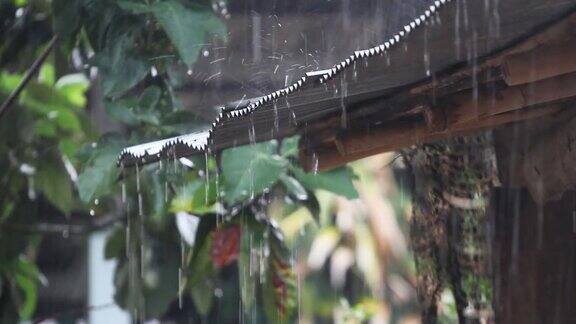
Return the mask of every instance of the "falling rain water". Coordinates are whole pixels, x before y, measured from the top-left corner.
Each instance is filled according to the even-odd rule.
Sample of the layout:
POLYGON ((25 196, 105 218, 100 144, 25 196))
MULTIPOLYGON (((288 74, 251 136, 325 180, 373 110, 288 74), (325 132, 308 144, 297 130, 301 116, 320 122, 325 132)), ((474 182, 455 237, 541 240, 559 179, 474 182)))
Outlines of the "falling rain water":
POLYGON ((348 94, 348 86, 344 78, 343 79, 342 77, 340 86, 341 90, 340 102, 341 110, 341 128, 345 129, 348 128, 348 124, 347 107, 345 101, 346 98, 348 94))
POLYGON ((144 233, 144 226, 143 201, 143 197, 141 189, 141 175, 140 166, 136 163, 136 185, 138 204, 138 224, 139 238, 140 246, 139 244, 140 252, 140 276, 144 277, 145 259, 144 233))
POLYGON ((313 161, 313 166, 312 170, 314 175, 318 174, 318 167, 319 162, 317 153, 314 152, 312 157, 313 161))
POLYGON ((208 149, 205 153, 205 201, 205 205, 208 205, 209 201, 210 180, 209 159, 210 161, 209 151, 208 149))
POLYGON ((142 241, 143 229, 141 224, 143 212, 143 206, 141 187, 141 174, 140 165, 136 164, 136 185, 138 209, 136 213, 131 212, 129 206, 131 205, 125 200, 127 224, 126 235, 126 242, 129 277, 129 293, 131 304, 132 316, 138 321, 144 317, 144 297, 142 293, 143 257, 143 250, 142 241))
POLYGON ((181 236, 180 240, 181 258, 181 263, 178 272, 178 299, 179 309, 182 309, 183 303, 183 292, 184 288, 183 281, 183 274, 185 263, 185 257, 186 249, 184 241, 181 236))
POLYGON ((273 104, 274 114, 274 123, 273 134, 271 135, 278 134, 279 126, 279 120, 277 103, 276 100, 273 104))

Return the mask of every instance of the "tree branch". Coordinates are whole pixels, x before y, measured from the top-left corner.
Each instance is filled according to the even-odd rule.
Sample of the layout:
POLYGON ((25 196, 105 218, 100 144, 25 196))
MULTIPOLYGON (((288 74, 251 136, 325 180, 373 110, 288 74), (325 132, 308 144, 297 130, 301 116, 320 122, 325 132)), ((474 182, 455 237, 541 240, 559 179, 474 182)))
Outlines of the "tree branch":
POLYGON ((8 110, 21 93, 32 78, 38 71, 50 53, 59 37, 56 33, 49 42, 47 46, 42 52, 38 58, 34 61, 17 87, 2 104, 0 107, 0 121, 3 116, 8 110))

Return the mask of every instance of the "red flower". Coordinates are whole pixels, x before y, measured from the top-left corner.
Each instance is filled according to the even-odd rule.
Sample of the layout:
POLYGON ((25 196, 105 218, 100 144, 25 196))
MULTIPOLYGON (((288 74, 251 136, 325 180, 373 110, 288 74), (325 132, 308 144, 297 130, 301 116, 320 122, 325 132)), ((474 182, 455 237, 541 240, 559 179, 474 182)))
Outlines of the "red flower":
POLYGON ((212 238, 213 238, 211 250, 212 261, 215 267, 222 267, 232 263, 238 259, 240 242, 241 240, 241 229, 239 225, 232 225, 227 227, 218 229, 212 233, 212 238))
POLYGON ((275 272, 272 272, 272 283, 275 289, 276 297, 275 303, 281 316, 284 316, 286 312, 286 307, 285 303, 288 296, 287 286, 283 279, 275 272))

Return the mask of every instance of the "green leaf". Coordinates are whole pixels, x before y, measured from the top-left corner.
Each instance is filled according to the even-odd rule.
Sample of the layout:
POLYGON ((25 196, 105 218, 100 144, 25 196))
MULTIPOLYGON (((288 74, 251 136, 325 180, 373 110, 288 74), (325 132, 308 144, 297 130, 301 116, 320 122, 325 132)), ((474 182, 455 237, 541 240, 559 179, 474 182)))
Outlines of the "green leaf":
POLYGON ((297 179, 307 188, 311 190, 323 189, 345 197, 350 199, 354 199, 358 198, 358 194, 354 186, 352 181, 354 177, 352 170, 347 167, 343 167, 326 172, 316 173, 318 174, 306 173, 301 169, 297 167, 291 167, 291 169, 297 179))
POLYGON ((139 106, 145 109, 154 109, 160 99, 162 92, 160 88, 156 86, 150 86, 143 91, 139 98, 139 106))
POLYGON ((305 200, 308 198, 308 194, 305 188, 294 178, 290 176, 286 175, 282 175, 280 178, 282 182, 287 189, 289 194, 298 200, 303 201, 301 200, 305 200))
POLYGON ((67 110, 54 110, 48 113, 48 118, 53 119, 56 123, 60 129, 74 133, 77 133, 82 131, 81 125, 80 121, 78 117, 73 111, 67 110))
POLYGON ((215 288, 215 281, 211 278, 205 278, 205 280, 202 280, 190 289, 190 293, 195 307, 199 314, 203 316, 208 316, 213 306, 214 298, 212 293, 215 288))
POLYGON ((194 181, 189 183, 188 183, 177 192, 176 196, 172 199, 171 204, 170 211, 174 213, 181 212, 192 212, 193 206, 193 198, 195 193, 200 187, 200 182, 194 181))
POLYGON ((214 212, 217 198, 216 185, 215 180, 210 180, 207 186, 205 181, 199 180, 190 182, 181 189, 171 203, 170 211, 174 213, 179 212, 186 212, 198 215, 202 215, 214 212))
POLYGON ((40 119, 35 122, 35 130, 37 135, 41 137, 48 138, 48 139, 57 137, 57 129, 55 125, 50 121, 45 119, 40 119))
MULTIPOLYGON (((169 244, 154 239, 153 244, 144 244, 145 249, 144 253, 147 257, 144 259, 142 285, 142 298, 145 304, 143 309, 145 312, 144 316, 147 318, 157 318, 163 316, 172 302, 178 297, 178 271, 180 264, 180 250, 177 245, 169 244)), ((116 290, 114 298, 118 305, 125 309, 132 311, 136 306, 136 301, 130 298, 130 283, 129 260, 123 259, 116 269, 114 281, 116 290)))
POLYGON ((178 298, 179 281, 178 276, 178 270, 180 266, 180 248, 173 245, 171 246, 157 242, 151 249, 151 260, 145 265, 144 284, 144 292, 145 308, 147 316, 154 317, 160 317, 167 311, 171 302, 178 298))
POLYGON ((105 108, 110 117, 116 120, 132 126, 143 124, 158 126, 162 126, 161 115, 157 107, 161 97, 162 93, 161 89, 155 86, 152 86, 145 89, 138 99, 130 97, 122 100, 105 100, 105 108))
POLYGON ((57 80, 55 87, 61 95, 67 99, 71 104, 79 108, 84 108, 87 102, 86 95, 86 91, 88 90, 90 83, 84 74, 79 73, 73 74, 66 75, 57 80))
POLYGON ((225 200, 230 204, 247 199, 252 196, 258 195, 278 181, 279 177, 287 169, 288 161, 282 157, 276 154, 278 144, 274 141, 230 149, 224 151, 222 157, 222 167, 224 178, 225 200))
POLYGON ((286 138, 282 140, 281 152, 282 156, 287 157, 297 157, 298 155, 299 150, 298 146, 299 144, 300 136, 295 136, 287 138, 286 138))
POLYGON ((81 13, 83 0, 54 0, 52 3, 52 12, 54 15, 54 31, 63 38, 67 38, 72 36, 79 30, 81 23, 81 13))
POLYGON ((151 12, 151 8, 149 6, 144 4, 131 1, 124 1, 122 0, 117 2, 118 6, 122 9, 136 15, 149 13, 151 12))
MULTIPOLYGON (((67 97, 56 88, 42 83, 31 82, 27 86, 25 91, 20 98, 20 103, 34 113, 38 119, 46 119, 56 125, 60 130, 76 133, 82 132, 81 122, 77 113, 77 108, 73 103, 69 101, 67 97)), ((0 81, 0 88, 10 86, 9 82, 10 78, 3 77, 0 81)))
POLYGON ((118 228, 109 235, 107 239, 104 251, 104 255, 105 259, 109 260, 115 258, 119 258, 124 255, 125 255, 126 251, 126 238, 125 236, 126 230, 122 228, 118 228))
POLYGON ((302 234, 302 229, 306 226, 313 221, 313 217, 309 211, 305 208, 301 207, 292 212, 280 220, 279 225, 281 229, 283 234, 285 235, 286 241, 292 243, 296 237, 302 234))
POLYGON ((215 34, 226 39, 226 30, 224 25, 214 14, 210 8, 197 6, 193 7, 187 7, 175 0, 168 0, 154 3, 151 8, 153 14, 164 29, 171 41, 178 50, 180 56, 186 65, 190 67, 194 64, 198 56, 200 48, 207 43, 210 34, 215 34))
POLYGON ((19 310, 20 317, 23 319, 30 319, 34 312, 36 308, 37 302, 37 290, 36 283, 31 279, 27 277, 17 274, 15 277, 16 283, 23 294, 24 300, 22 305, 20 305, 19 310))
POLYGON ((57 159, 46 158, 39 166, 38 172, 36 177, 39 188, 50 203, 56 207, 64 213, 68 215, 71 211, 74 202, 72 182, 62 162, 57 159))
POLYGON ((144 184, 145 188, 149 188, 143 192, 148 203, 146 209, 151 211, 147 213, 147 218, 151 220, 154 225, 157 229, 163 229, 168 223, 168 219, 167 215, 168 211, 166 197, 166 190, 169 190, 162 179, 166 179, 156 172, 151 172, 146 179, 147 180, 144 184))
POLYGON ((104 100, 104 106, 107 113, 111 118, 115 120, 131 126, 135 126, 139 124, 141 119, 132 109, 133 107, 128 104, 129 101, 123 100, 116 101, 108 100, 104 100))
POLYGON ((53 65, 49 63, 44 63, 41 67, 38 77, 38 81, 49 86, 53 85, 55 81, 55 70, 53 65))
MULTIPOLYGON (((190 288, 191 296, 194 304, 201 314, 208 314, 212 306, 213 300, 213 285, 216 278, 216 270, 214 269, 210 253, 212 242, 211 236, 206 234, 202 235, 199 233, 197 237, 197 243, 194 248, 196 252, 193 259, 189 264, 189 280, 188 284, 190 288)), ((199 231, 201 231, 202 227, 202 222, 199 231)))
POLYGON ((117 159, 118 155, 126 143, 117 137, 113 136, 105 136, 93 147, 90 148, 88 154, 89 158, 82 172, 79 176, 77 181, 79 195, 82 201, 88 203, 98 196, 110 193, 119 174, 119 170, 117 166, 117 159))
POLYGON ((14 272, 14 276, 15 282, 20 291, 23 295, 22 302, 19 306, 19 314, 21 319, 30 319, 34 313, 37 303, 37 285, 40 275, 38 270, 34 264, 20 257, 16 262, 14 272))
POLYGON ((114 96, 122 93, 132 88, 145 78, 149 72, 149 64, 145 61, 139 59, 130 53, 129 49, 131 48, 133 40, 129 33, 119 37, 114 44, 110 44, 101 52, 96 55, 93 59, 93 63, 99 67, 99 70, 102 74, 102 91, 105 96, 114 96))
POLYGON ((27 5, 28 4, 28 0, 14 0, 14 4, 18 7, 23 7, 27 5))
POLYGON ((67 158, 73 158, 75 154, 76 154, 80 147, 80 144, 72 138, 60 137, 59 140, 58 147, 61 153, 67 158))

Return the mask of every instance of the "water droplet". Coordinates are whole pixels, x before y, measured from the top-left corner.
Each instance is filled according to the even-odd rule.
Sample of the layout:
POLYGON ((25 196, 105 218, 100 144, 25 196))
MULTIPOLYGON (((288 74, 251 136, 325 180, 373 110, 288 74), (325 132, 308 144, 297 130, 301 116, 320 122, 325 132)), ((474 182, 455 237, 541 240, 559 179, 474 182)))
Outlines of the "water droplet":
POLYGON ((313 174, 315 174, 315 176, 318 172, 318 163, 319 165, 318 157, 316 153, 313 153, 313 174))
POLYGON ((182 285, 183 279, 182 280, 183 274, 182 268, 179 268, 178 271, 178 297, 179 309, 182 309, 183 303, 183 289, 182 285))
POLYGON ((209 167, 209 155, 208 151, 206 151, 205 156, 205 166, 206 170, 205 189, 205 204, 208 205, 209 192, 210 186, 209 167))
POLYGON ((168 183, 169 182, 165 181, 164 186, 164 202, 168 202, 168 193, 169 195, 168 187, 168 183))
POLYGON ((34 201, 36 199, 35 180, 34 176, 29 176, 27 177, 28 185, 28 198, 32 201, 34 201))
POLYGON ((121 185, 121 202, 124 204, 126 204, 126 185, 124 180, 122 180, 121 185))

